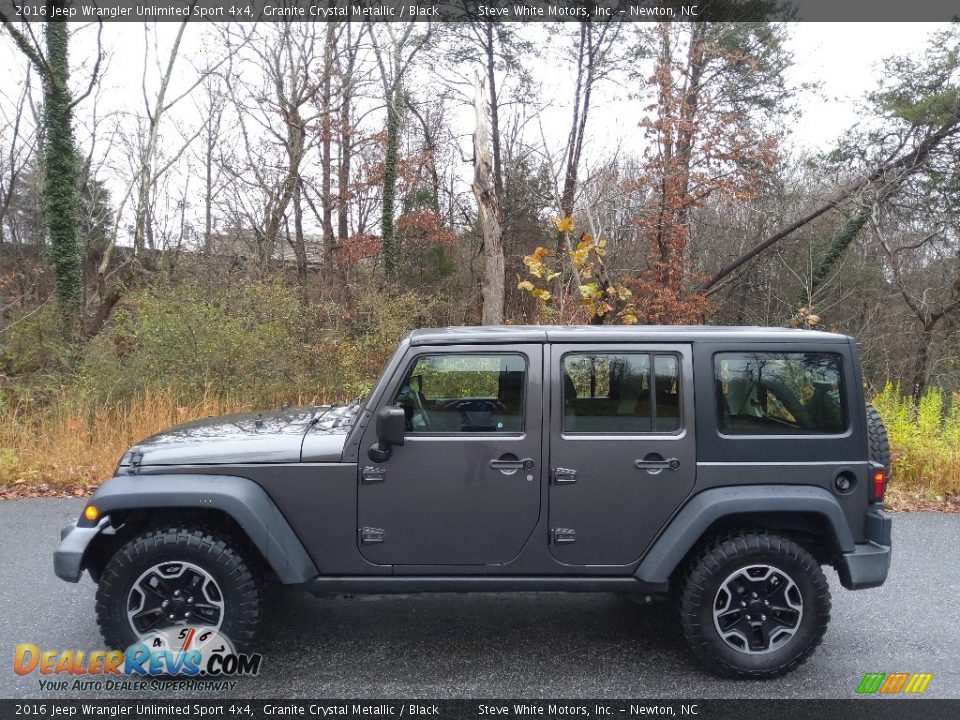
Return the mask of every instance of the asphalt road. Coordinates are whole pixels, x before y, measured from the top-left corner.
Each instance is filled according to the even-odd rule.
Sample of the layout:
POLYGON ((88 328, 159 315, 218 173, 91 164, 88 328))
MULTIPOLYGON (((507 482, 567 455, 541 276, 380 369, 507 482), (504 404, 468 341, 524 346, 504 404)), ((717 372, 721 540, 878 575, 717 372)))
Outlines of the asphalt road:
MULTIPOLYGON (((805 665, 785 678, 764 682, 723 681, 702 670, 688 654, 668 606, 641 607, 614 595, 545 594, 386 596, 320 599, 287 591, 275 597, 261 642, 264 663, 260 677, 241 680, 232 697, 293 698, 303 697, 538 698, 714 697, 849 698, 865 672, 933 672, 926 696, 960 698, 960 516, 931 513, 899 514, 894 523, 895 554, 889 580, 883 588, 856 592, 842 590, 832 570, 827 573, 833 590, 833 620, 822 646, 805 665)), ((83 500, 24 500, 0 503, 0 698, 78 697, 83 694, 41 692, 36 675, 21 677, 12 672, 14 645, 27 641, 54 650, 103 648, 93 616, 95 586, 86 576, 75 586, 53 576, 51 556, 62 526, 81 511, 83 500)))

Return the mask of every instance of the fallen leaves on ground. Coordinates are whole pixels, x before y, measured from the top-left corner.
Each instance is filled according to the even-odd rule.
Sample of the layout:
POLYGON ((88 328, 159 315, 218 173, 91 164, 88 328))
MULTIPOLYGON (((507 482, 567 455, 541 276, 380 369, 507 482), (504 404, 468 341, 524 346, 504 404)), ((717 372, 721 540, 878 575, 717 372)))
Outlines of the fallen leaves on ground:
POLYGON ((960 495, 947 493, 941 495, 922 490, 903 490, 891 486, 885 496, 885 502, 889 509, 896 512, 936 511, 960 514, 960 495))
POLYGON ((98 484, 54 485, 47 483, 36 484, 20 483, 0 485, 0 500, 17 500, 29 498, 57 498, 86 497, 92 495, 99 485, 98 484))

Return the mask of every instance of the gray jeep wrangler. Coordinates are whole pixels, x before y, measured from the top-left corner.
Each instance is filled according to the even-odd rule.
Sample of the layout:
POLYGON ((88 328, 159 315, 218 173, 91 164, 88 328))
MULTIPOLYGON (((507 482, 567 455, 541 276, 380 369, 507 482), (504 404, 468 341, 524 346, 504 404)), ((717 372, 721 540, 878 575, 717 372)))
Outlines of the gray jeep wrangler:
POLYGON ((882 585, 890 563, 891 521, 881 508, 891 458, 883 425, 864 399, 855 343, 844 335, 785 329, 701 327, 522 327, 423 329, 403 340, 371 393, 344 407, 310 407, 207 419, 178 426, 136 444, 91 499, 79 521, 65 528, 53 561, 57 576, 75 583, 85 569, 97 584, 96 615, 107 645, 122 649, 150 634, 184 625, 214 626, 241 647, 250 645, 263 615, 265 584, 277 582, 327 594, 504 591, 619 592, 644 602, 672 597, 691 650, 711 670, 730 677, 767 678, 785 674, 806 660, 822 640, 830 616, 830 593, 821 566, 832 565, 847 590, 882 585))

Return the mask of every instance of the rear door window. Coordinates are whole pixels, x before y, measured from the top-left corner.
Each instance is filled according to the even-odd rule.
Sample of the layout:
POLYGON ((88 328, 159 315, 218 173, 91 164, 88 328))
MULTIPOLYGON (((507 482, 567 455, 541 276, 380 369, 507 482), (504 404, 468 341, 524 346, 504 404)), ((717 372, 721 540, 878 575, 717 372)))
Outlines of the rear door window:
POLYGON ((745 353, 718 353, 714 359, 714 380, 717 399, 717 421, 720 432, 726 435, 803 435, 842 434, 848 429, 848 415, 843 384, 841 355, 830 353, 749 352, 745 353))
POLYGON ((681 427, 679 358, 672 354, 626 353, 569 353, 563 357, 563 431, 570 433, 628 434, 678 431, 681 427))

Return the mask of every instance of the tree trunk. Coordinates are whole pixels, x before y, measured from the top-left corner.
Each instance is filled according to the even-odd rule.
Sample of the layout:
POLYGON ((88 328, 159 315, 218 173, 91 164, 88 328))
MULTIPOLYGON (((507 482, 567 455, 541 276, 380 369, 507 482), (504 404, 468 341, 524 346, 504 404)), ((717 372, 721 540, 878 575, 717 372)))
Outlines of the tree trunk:
MULTIPOLYGON (((570 217, 573 213, 576 195, 579 161, 581 155, 593 83, 592 27, 586 22, 580 26, 580 41, 578 49, 578 69, 574 93, 574 104, 571 124, 565 156, 564 178, 560 201, 560 218, 570 217)), ((562 298, 563 286, 563 260, 571 251, 568 234, 559 230, 556 235, 556 263, 555 270, 558 274, 554 287, 554 292, 558 298, 562 298)), ((577 286, 581 285, 579 274, 575 264, 571 263, 574 281, 577 286)))
POLYGON ((490 134, 492 143, 494 188, 497 197, 501 202, 504 198, 503 171, 502 164, 500 126, 499 117, 498 96, 495 73, 495 49, 492 23, 485 23, 486 43, 485 49, 487 60, 486 66, 490 109, 490 134))
POLYGON ((301 300, 304 307, 309 304, 308 281, 308 269, 303 226, 302 199, 302 183, 298 180, 294 192, 292 200, 294 215, 294 235, 295 239, 294 246, 298 278, 301 290, 301 300))
POLYGON ((332 284, 334 276, 333 260, 335 239, 332 220, 333 200, 331 187, 332 163, 331 149, 332 141, 332 126, 331 117, 333 61, 333 48, 335 41, 336 22, 329 22, 326 27, 321 98, 321 194, 323 237, 323 283, 325 290, 332 284))
POLYGON ((350 119, 350 105, 351 99, 345 88, 341 98, 339 144, 339 151, 340 155, 338 165, 337 188, 337 215, 338 219, 337 238, 338 242, 343 243, 349 236, 349 211, 348 204, 350 197, 349 185, 352 159, 352 139, 349 127, 350 119))
POLYGON ((394 278, 399 264, 399 248, 394 229, 395 197, 396 191, 397 169, 403 101, 402 81, 397 77, 387 105, 386 143, 384 164, 381 225, 382 247, 385 271, 388 278, 394 278))
POLYGON ((929 354, 933 336, 934 323, 926 322, 919 329, 917 346, 915 355, 912 385, 912 396, 915 402, 919 402, 927 386, 928 376, 929 354))
POLYGON ((492 180, 492 159, 489 146, 488 117, 489 110, 483 80, 477 75, 475 99, 476 127, 474 137, 474 178, 472 189, 477 201, 483 240, 483 253, 484 265, 481 283, 483 325, 503 324, 504 296, 504 256, 502 244, 501 216, 498 198, 492 180))
MULTIPOLYGON (((65 333, 72 336, 79 328, 82 275, 80 251, 76 227, 77 205, 78 168, 73 135, 68 51, 69 41, 68 24, 62 21, 49 21, 45 23, 48 74, 44 80, 44 123, 46 127, 45 168, 45 214, 50 237, 50 260, 54 270, 58 304, 65 333)), ((52 0, 49 4, 54 9, 65 10, 66 0, 52 0)))
POLYGON ((204 216, 204 251, 207 255, 211 254, 213 250, 212 233, 212 204, 213 182, 213 168, 215 144, 215 139, 208 134, 206 137, 205 158, 205 175, 204 216))
POLYGON ((812 294, 823 282, 831 270, 843 256, 848 248, 860 231, 867 223, 870 217, 870 205, 864 205, 858 213, 848 219, 843 228, 834 238, 827 252, 814 269, 811 276, 810 289, 810 298, 801 299, 801 303, 812 302, 812 294))
POLYGON ((353 77, 356 52, 351 32, 351 23, 346 23, 346 44, 347 62, 345 67, 340 70, 341 75, 339 121, 339 154, 337 182, 337 214, 338 218, 337 241, 342 244, 349 236, 349 214, 348 203, 350 199, 350 191, 349 187, 352 158, 352 139, 351 116, 353 92, 353 77))

